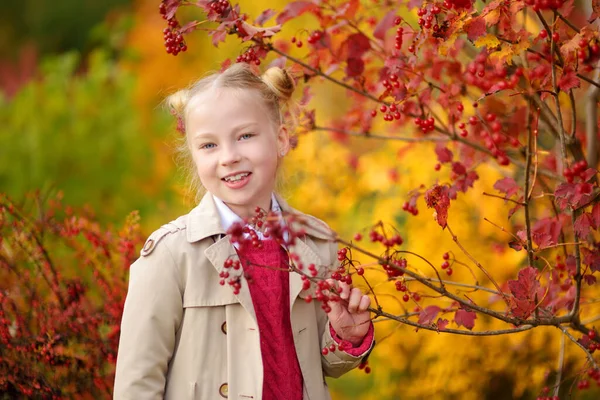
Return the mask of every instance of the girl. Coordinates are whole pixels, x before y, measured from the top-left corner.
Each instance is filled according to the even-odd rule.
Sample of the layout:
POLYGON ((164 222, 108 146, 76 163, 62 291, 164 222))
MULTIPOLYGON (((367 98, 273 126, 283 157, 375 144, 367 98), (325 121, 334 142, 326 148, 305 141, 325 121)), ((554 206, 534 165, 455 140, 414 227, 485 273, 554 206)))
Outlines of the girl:
POLYGON ((207 191, 195 209, 153 233, 146 242, 137 261, 131 266, 128 292, 124 307, 114 389, 115 399, 218 399, 321 400, 330 398, 324 376, 337 377, 356 367, 372 348, 374 334, 369 312, 370 298, 346 283, 336 283, 341 301, 330 302, 325 312, 318 301, 305 301, 314 291, 314 286, 307 289, 298 273, 290 272, 288 254, 295 254, 297 265, 314 265, 318 277, 328 278, 336 262, 337 250, 332 233, 323 222, 293 210, 274 192, 279 164, 290 148, 290 139, 283 115, 294 89, 294 81, 284 69, 271 68, 259 77, 245 64, 241 63, 199 81, 188 89, 176 93, 167 99, 185 134, 185 147, 193 172, 192 177, 207 191), (257 207, 271 211, 297 214, 296 221, 303 221, 305 233, 286 248, 255 230, 251 236, 263 239, 260 246, 235 246, 228 230, 234 223, 253 216, 257 207), (223 285, 222 279, 235 270, 244 271, 238 284, 223 285), (233 256, 242 264, 229 269, 233 256))

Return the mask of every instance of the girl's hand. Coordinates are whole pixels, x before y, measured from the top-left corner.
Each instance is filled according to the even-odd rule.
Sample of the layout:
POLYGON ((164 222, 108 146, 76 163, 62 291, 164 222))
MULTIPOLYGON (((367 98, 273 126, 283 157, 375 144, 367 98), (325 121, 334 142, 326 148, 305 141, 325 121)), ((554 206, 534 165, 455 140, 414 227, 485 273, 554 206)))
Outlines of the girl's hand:
POLYGON ((370 305, 371 301, 369 297, 363 294, 360 288, 354 288, 350 285, 330 279, 328 281, 333 288, 337 288, 337 292, 341 296, 341 301, 330 301, 329 304, 331 310, 328 314, 330 324, 341 339, 346 340, 357 346, 361 344, 370 327, 370 313, 367 309, 370 305))

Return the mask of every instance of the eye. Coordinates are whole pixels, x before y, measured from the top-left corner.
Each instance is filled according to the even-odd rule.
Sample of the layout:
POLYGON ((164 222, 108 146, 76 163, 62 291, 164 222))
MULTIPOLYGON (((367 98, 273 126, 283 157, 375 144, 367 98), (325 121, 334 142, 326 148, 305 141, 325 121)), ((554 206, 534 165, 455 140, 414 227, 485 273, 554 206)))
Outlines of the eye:
POLYGON ((240 140, 246 140, 256 135, 253 133, 245 133, 240 136, 240 140))
POLYGON ((199 147, 199 149, 203 149, 207 150, 212 149, 217 145, 213 143, 204 143, 206 144, 201 144, 199 147))

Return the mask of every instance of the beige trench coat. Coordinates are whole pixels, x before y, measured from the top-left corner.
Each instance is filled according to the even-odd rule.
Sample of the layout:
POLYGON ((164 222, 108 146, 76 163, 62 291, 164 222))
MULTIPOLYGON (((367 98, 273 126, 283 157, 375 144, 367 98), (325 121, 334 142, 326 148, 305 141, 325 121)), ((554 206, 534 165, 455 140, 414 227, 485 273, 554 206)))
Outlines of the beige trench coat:
MULTIPOLYGON (((156 230, 145 243, 139 259, 131 266, 128 292, 124 307, 113 397, 120 400, 170 399, 174 400, 245 399, 262 399, 263 370, 257 323, 247 283, 243 279, 240 293, 236 296, 228 285, 219 285, 219 274, 226 259, 236 253, 221 226, 220 218, 212 196, 207 194, 190 213, 156 230)), ((330 399, 324 376, 338 377, 357 366, 368 351, 358 358, 337 350, 322 356, 321 349, 334 343, 329 331, 328 318, 317 302, 306 303, 302 298, 314 290, 302 291, 302 282, 298 274, 290 273, 291 322, 295 346, 304 382, 304 400, 321 400, 330 399)), ((307 222, 307 234, 290 250, 299 255, 303 265, 315 264, 322 277, 336 262, 336 244, 329 240, 328 227, 321 221, 292 209, 278 197, 282 210, 299 213, 307 222)))

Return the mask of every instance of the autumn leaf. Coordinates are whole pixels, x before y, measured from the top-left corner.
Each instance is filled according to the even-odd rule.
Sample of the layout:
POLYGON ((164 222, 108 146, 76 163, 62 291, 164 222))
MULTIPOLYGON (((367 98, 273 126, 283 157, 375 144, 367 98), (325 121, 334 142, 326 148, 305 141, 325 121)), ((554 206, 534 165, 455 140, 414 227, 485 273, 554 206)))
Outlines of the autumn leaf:
POLYGON ((577 77, 575 71, 570 70, 568 72, 565 70, 562 75, 558 82, 558 86, 562 91, 567 92, 571 89, 580 87, 580 81, 577 77))
POLYGON ((484 47, 484 46, 489 49, 498 47, 500 44, 500 42, 497 37, 493 34, 488 34, 486 35, 481 37, 477 39, 473 44, 477 47, 484 47))
POLYGON ((296 1, 287 4, 282 12, 277 16, 276 23, 280 25, 283 24, 289 20, 305 13, 319 8, 316 4, 309 1, 296 1))
POLYGON ((342 57, 347 57, 347 59, 354 58, 361 58, 363 54, 371 48, 370 41, 364 34, 360 33, 356 33, 351 35, 346 39, 342 45, 342 47, 344 50, 342 57))
POLYGON ((468 25, 467 29, 467 38, 472 41, 474 41, 479 38, 486 34, 486 25, 485 20, 481 17, 477 17, 472 19, 468 25))
POLYGON ((505 194, 507 198, 509 198, 520 190, 520 188, 517 184, 513 178, 507 177, 496 181, 493 187, 497 190, 505 194))
POLYGON ((265 28, 259 27, 254 26, 242 21, 242 26, 246 34, 243 38, 244 41, 248 41, 255 37, 270 37, 281 30, 281 25, 277 25, 270 27, 265 28))
POLYGON ((574 229, 577 234, 579 238, 586 238, 590 233, 590 231, 593 226, 594 222, 592 218, 591 214, 584 212, 577 218, 574 224, 574 229))
POLYGON ((514 297, 511 310, 514 315, 518 317, 525 318, 529 317, 534 310, 536 306, 535 298, 540 285, 536 279, 537 271, 534 267, 529 266, 519 271, 517 280, 509 280, 508 283, 509 288, 514 297))
POLYGON ((266 9, 255 19, 254 23, 259 26, 261 26, 271 18, 277 13, 275 10, 271 9, 266 9))
POLYGON ((387 31, 394 25, 394 21, 397 16, 396 10, 392 9, 381 19, 375 28, 373 32, 374 37, 381 40, 385 40, 385 35, 387 31))
POLYGON ((212 37, 212 44, 216 47, 218 47, 219 43, 224 42, 225 42, 227 34, 228 33, 224 30, 220 30, 218 29, 209 33, 212 37))
POLYGON ((347 60, 347 65, 345 71, 348 77, 356 77, 361 75, 364 71, 364 63, 362 59, 360 58, 352 57, 347 60))
POLYGON ((440 163, 444 163, 451 162, 453 157, 453 153, 443 144, 439 142, 436 145, 435 151, 437 156, 440 163))
POLYGON ((441 310, 440 307, 433 305, 424 308, 420 313, 418 323, 424 325, 430 325, 437 316, 440 310, 441 310))
POLYGON ((460 309, 456 311, 454 321, 459 326, 463 326, 468 329, 472 330, 475 324, 475 320, 477 317, 476 313, 472 311, 468 311, 464 309, 460 309))
POLYGON ((425 201, 428 207, 435 209, 435 218, 439 225, 443 228, 447 226, 448 209, 450 205, 450 200, 448 196, 448 187, 442 186, 436 184, 430 189, 425 193, 425 201))
POLYGON ((436 323, 437 329, 441 331, 445 330, 449 322, 447 319, 438 318, 437 322, 436 323))

